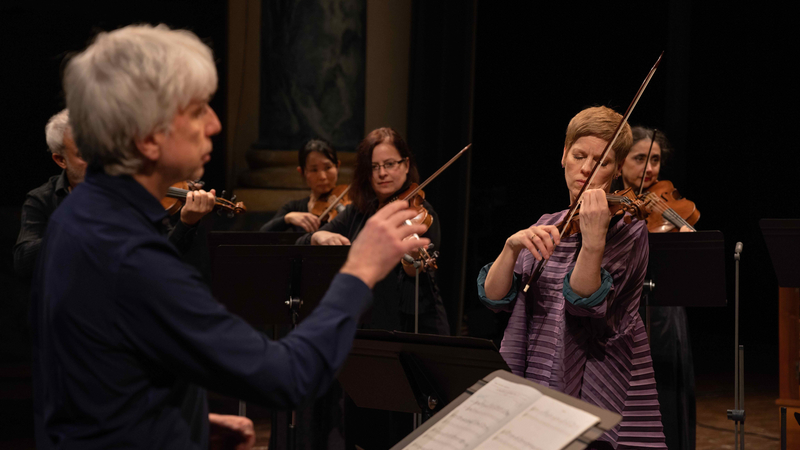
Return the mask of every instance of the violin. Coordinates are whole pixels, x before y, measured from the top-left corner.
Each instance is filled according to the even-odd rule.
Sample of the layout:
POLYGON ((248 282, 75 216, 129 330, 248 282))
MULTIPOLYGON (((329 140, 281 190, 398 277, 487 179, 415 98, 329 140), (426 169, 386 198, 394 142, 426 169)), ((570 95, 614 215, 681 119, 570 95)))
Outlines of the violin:
POLYGON ((650 186, 648 190, 640 196, 640 200, 646 203, 650 213, 646 220, 649 232, 678 232, 684 225, 692 231, 696 231, 693 225, 700 219, 700 213, 693 202, 681 196, 670 181, 661 180, 650 186))
MULTIPOLYGON (((646 220, 649 215, 649 205, 647 201, 643 200, 635 195, 632 188, 630 187, 625 189, 606 194, 606 197, 612 217, 621 215, 627 212, 630 216, 624 216, 625 223, 630 223, 634 217, 640 220, 646 220)), ((556 226, 561 232, 561 237, 564 238, 580 232, 580 206, 578 206, 572 219, 565 227, 563 221, 556 226)))
MULTIPOLYGON (((583 195, 597 173, 598 169, 606 159, 613 145, 619 136, 624 125, 628 120, 634 109, 660 64, 663 57, 663 51, 652 68, 651 68, 625 112, 613 135, 612 139, 608 141, 598 163, 594 167, 586 182, 581 189, 576 197, 575 203, 571 205, 561 228, 561 236, 563 239, 565 231, 571 230, 570 223, 575 217, 583 195)), ((549 259, 545 259, 538 265, 525 285, 522 291, 527 293, 531 283, 536 282, 544 271, 549 259)))
POLYGON ((334 219, 339 213, 343 212, 346 206, 353 202, 348 195, 350 189, 350 185, 338 185, 330 192, 316 201, 311 209, 311 213, 319 217, 321 223, 328 222, 334 219))
MULTIPOLYGON (((169 215, 175 214, 184 204, 187 194, 190 190, 190 184, 196 184, 192 181, 184 181, 175 184, 168 188, 167 194, 161 201, 162 206, 166 209, 169 215)), ((231 218, 235 214, 241 214, 246 212, 246 208, 243 202, 235 202, 235 196, 231 201, 218 196, 215 199, 215 209, 219 212, 226 211, 231 218)))
MULTIPOLYGON (((417 212, 416 216, 405 222, 409 225, 420 224, 425 225, 426 229, 429 229, 433 222, 433 218, 424 207, 425 194, 422 188, 431 182, 470 148, 470 143, 429 177, 422 184, 413 183, 404 191, 390 198, 384 203, 379 205, 379 208, 388 203, 398 200, 408 201, 409 208, 417 212)), ((418 251, 422 265, 421 270, 431 269, 434 270, 439 267, 435 263, 439 252, 428 253, 431 248, 424 248, 420 247, 418 251)), ((407 266, 412 264, 404 260, 400 261, 407 266)), ((408 238, 420 238, 415 234, 408 238)))

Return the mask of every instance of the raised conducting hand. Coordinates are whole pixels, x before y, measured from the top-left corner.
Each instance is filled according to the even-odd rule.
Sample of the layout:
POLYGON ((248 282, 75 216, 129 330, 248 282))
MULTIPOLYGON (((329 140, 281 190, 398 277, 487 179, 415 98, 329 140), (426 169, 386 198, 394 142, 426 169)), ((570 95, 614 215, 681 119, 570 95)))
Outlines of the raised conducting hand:
POLYGON ((560 233, 555 225, 543 225, 541 226, 532 226, 527 229, 522 230, 509 237, 506 242, 506 246, 512 250, 514 255, 518 255, 521 250, 528 249, 537 261, 544 259, 548 259, 553 253, 554 247, 560 243, 560 233))
POLYGON ((590 246, 596 249, 600 248, 604 249, 606 237, 610 221, 610 213, 606 197, 606 191, 599 189, 589 189, 584 192, 579 214, 580 226, 584 247, 590 246))
POLYGON ((427 238, 402 240, 413 233, 422 234, 426 231, 425 225, 406 225, 406 221, 416 216, 418 212, 408 209, 407 201, 395 201, 385 206, 369 219, 353 243, 346 262, 340 272, 353 275, 359 278, 371 288, 388 274, 391 269, 395 267, 402 256, 416 248, 427 246, 431 241, 427 238))
POLYGON ((192 226, 194 225, 214 208, 215 204, 215 189, 208 192, 202 190, 190 191, 186 193, 186 200, 180 214, 181 220, 185 225, 192 226))
POLYGON ((307 232, 313 232, 318 230, 320 226, 320 221, 318 217, 311 213, 297 212, 289 212, 284 217, 284 221, 289 224, 303 228, 307 232))
POLYGON ((248 417, 228 415, 224 415, 209 413, 209 449, 214 450, 227 450, 231 449, 240 450, 251 450, 256 440, 253 423, 248 417))
POLYGON ((311 245, 351 245, 351 242, 344 236, 340 234, 326 231, 318 231, 312 235, 311 240, 311 245))

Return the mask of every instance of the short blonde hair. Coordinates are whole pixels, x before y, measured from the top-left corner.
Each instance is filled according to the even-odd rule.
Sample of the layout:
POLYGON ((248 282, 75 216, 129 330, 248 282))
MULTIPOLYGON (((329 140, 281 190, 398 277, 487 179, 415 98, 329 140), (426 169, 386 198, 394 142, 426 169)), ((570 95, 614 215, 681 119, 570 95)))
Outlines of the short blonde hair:
POLYGON ((169 127, 175 115, 193 100, 210 97, 217 89, 217 74, 211 49, 192 32, 185 30, 173 30, 164 25, 131 25, 113 31, 100 33, 86 50, 71 59, 65 68, 64 85, 74 141, 91 168, 103 168, 108 175, 133 175, 142 168, 142 160, 134 142, 154 132, 169 131, 169 127))
MULTIPOLYGON (((609 142, 613 137, 616 129, 622 119, 622 115, 610 108, 603 106, 598 106, 584 109, 572 118, 567 128, 565 142, 565 148, 569 150, 577 140, 585 136, 593 136, 609 142)), ((633 143, 631 128, 626 121, 613 147, 615 154, 615 161, 618 167, 622 165, 633 143)))

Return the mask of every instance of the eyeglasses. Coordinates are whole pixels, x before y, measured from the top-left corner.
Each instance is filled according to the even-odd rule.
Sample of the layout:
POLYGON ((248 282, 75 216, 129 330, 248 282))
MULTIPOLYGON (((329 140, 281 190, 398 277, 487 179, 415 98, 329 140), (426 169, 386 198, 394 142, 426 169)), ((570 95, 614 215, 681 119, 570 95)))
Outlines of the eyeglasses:
POLYGON ((398 168, 401 163, 405 162, 407 158, 405 158, 395 161, 387 161, 382 164, 372 164, 372 171, 378 173, 381 167, 385 168, 386 172, 392 171, 398 168))

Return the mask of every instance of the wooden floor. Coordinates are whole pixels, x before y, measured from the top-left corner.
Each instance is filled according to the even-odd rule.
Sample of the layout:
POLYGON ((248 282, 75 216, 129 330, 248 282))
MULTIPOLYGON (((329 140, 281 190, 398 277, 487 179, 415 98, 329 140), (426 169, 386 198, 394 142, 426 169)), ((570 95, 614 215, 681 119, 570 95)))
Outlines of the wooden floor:
MULTIPOLYGON (((696 450, 717 450, 734 449, 734 422, 727 419, 726 411, 734 407, 733 374, 698 376, 696 380, 697 410, 696 450)), ((778 397, 778 384, 776 379, 755 375, 745 375, 745 448, 749 450, 780 449, 780 409, 774 402, 778 397)))

